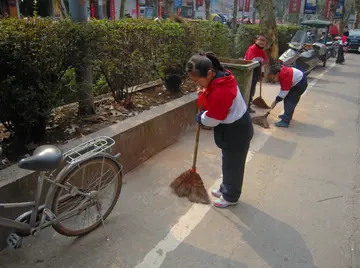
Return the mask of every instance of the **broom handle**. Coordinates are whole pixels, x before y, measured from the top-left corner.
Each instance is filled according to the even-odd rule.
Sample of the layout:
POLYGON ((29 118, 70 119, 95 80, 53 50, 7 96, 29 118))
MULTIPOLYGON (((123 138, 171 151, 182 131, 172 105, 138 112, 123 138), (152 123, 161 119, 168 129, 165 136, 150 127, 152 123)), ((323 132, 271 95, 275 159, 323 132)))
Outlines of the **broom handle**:
POLYGON ((260 96, 262 99, 262 71, 260 71, 260 96))
POLYGON ((197 157, 199 141, 200 131, 200 124, 197 124, 196 138, 195 143, 194 149, 193 162, 192 170, 195 172, 196 172, 196 167, 197 157))

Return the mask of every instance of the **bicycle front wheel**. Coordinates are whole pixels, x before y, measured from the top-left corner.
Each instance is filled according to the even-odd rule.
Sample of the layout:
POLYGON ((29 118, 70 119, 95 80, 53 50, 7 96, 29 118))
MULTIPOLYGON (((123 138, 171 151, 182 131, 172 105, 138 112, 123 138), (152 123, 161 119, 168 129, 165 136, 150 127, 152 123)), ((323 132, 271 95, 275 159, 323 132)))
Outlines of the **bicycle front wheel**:
POLYGON ((68 190, 58 187, 54 195, 52 207, 52 212, 60 219, 52 227, 59 233, 66 236, 78 236, 86 234, 98 227, 109 215, 113 209, 119 197, 122 186, 122 168, 111 155, 101 154, 88 159, 70 168, 65 173, 59 183, 65 186, 68 190), (76 214, 62 220, 62 216, 76 210, 79 210, 76 214), (85 196, 80 194, 76 194, 77 190, 82 193, 90 194, 91 198, 85 196))

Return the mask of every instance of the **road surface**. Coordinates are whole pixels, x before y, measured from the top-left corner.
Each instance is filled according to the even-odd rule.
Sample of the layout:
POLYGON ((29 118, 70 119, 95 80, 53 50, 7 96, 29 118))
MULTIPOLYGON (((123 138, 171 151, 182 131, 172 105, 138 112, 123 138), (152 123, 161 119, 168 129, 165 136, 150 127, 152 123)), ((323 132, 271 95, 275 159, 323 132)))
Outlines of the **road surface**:
MULTIPOLYGON (((321 66, 310 75, 310 88, 301 100, 290 128, 264 130, 257 127, 248 158, 244 188, 240 204, 229 209, 216 209, 210 206, 194 205, 173 195, 168 186, 171 180, 191 166, 194 132, 187 133, 180 141, 149 160, 137 169, 126 175, 126 181, 116 208, 105 223, 111 240, 107 241, 101 228, 83 238, 76 239, 63 237, 49 229, 44 231, 38 239, 29 238, 24 241, 23 248, 16 251, 6 250, 0 253, 0 268, 85 268, 89 267, 100 268, 183 268, 188 267, 225 268, 278 268, 282 267, 297 268, 337 268, 360 267, 359 202, 360 183, 359 156, 359 129, 360 55, 349 54, 345 66, 332 65, 325 71, 321 66)), ((201 135, 199 171, 208 188, 219 185, 221 177, 220 152, 213 143, 211 131, 203 131, 201 135)), ((278 86, 268 85, 264 88, 266 101, 270 104, 278 90, 278 86)), ((280 104, 272 114, 270 120, 274 121, 282 109, 280 104)))

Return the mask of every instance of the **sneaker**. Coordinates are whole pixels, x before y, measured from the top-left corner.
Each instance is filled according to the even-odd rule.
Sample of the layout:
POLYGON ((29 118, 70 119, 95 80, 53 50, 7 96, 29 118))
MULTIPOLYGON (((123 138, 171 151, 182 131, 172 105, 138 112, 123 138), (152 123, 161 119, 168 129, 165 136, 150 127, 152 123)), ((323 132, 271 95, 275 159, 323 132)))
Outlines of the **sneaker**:
POLYGON ((284 114, 280 114, 282 115, 278 115, 279 120, 280 119, 283 119, 284 118, 284 114))
POLYGON ((224 198, 220 198, 216 200, 213 203, 214 206, 218 208, 225 208, 229 206, 232 206, 237 205, 238 202, 229 202, 223 199, 224 198))
POLYGON ((217 198, 221 198, 222 194, 219 189, 213 189, 211 192, 212 195, 217 198))
POLYGON ((281 121, 275 123, 275 126, 278 127, 288 128, 289 126, 289 124, 281 120, 281 121))

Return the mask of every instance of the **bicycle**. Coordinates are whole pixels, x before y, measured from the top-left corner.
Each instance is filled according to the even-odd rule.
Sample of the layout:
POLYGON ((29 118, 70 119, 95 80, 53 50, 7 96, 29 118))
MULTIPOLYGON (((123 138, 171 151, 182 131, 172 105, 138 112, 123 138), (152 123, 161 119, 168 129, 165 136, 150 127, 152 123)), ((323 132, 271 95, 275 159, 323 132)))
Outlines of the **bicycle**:
POLYGON ((122 188, 122 166, 118 161, 121 154, 111 155, 111 147, 116 143, 113 139, 106 137, 98 137, 80 145, 63 154, 57 146, 47 145, 39 146, 34 152, 32 156, 22 159, 17 163, 20 168, 39 172, 35 196, 35 200, 31 202, 11 203, 0 203, 0 208, 14 208, 31 207, 31 210, 24 213, 14 220, 0 217, 0 226, 13 229, 7 239, 7 243, 10 248, 20 248, 24 237, 32 235, 36 237, 44 229, 50 226, 57 232, 66 236, 81 236, 89 233, 101 225, 103 226, 105 235, 107 239, 104 221, 110 214, 117 202, 122 188), (89 226, 78 229, 68 226, 74 223, 77 216, 81 216, 83 220, 95 220, 89 226), (111 202, 107 207, 99 199, 103 196, 104 190, 108 190, 109 183, 114 183, 114 187, 110 189, 111 202), (46 196, 44 204, 40 205, 45 180, 51 184, 46 196), (93 176, 85 171, 91 170, 97 174, 101 172, 99 177, 93 176), (93 209, 97 214, 95 218, 88 215, 93 209), (75 177, 75 185, 69 182, 75 177), (90 179, 97 177, 94 181, 90 179))

